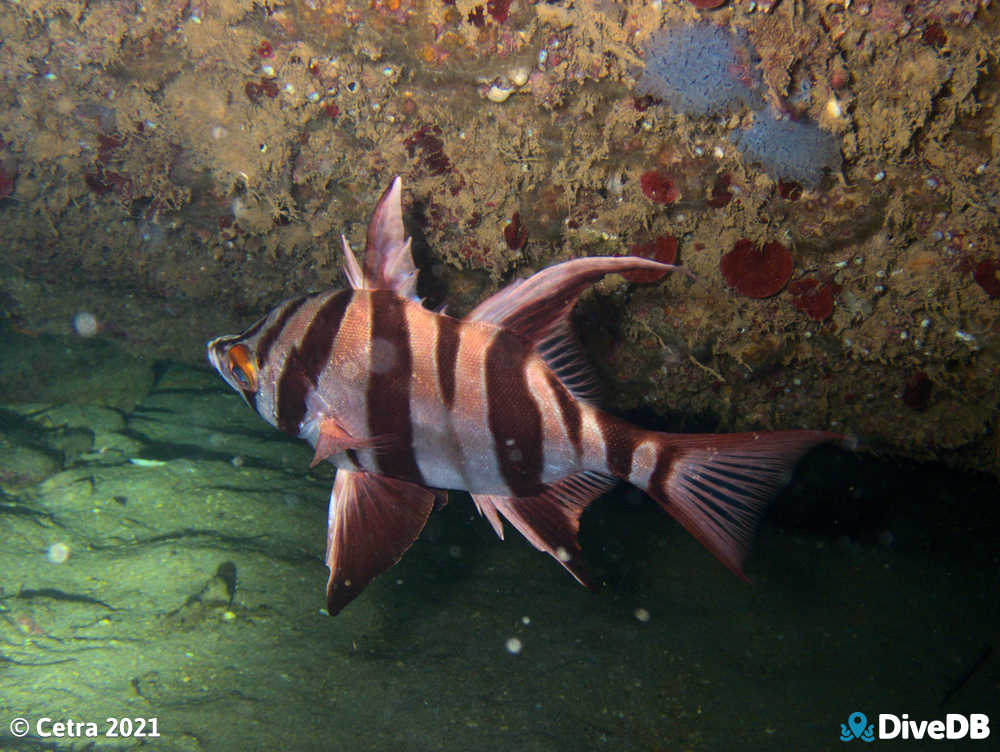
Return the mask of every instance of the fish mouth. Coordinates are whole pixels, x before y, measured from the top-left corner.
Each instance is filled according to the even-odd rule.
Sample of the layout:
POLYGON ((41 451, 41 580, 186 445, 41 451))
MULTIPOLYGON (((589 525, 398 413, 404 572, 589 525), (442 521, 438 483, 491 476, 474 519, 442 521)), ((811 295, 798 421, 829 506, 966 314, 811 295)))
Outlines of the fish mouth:
POLYGON ((214 338, 206 343, 207 358, 212 365, 216 370, 221 372, 220 363, 220 356, 218 348, 218 344, 222 338, 214 338))
POLYGON ((235 338, 231 336, 221 336, 209 340, 206 344, 206 349, 207 359, 213 367, 227 382, 229 381, 228 374, 227 358, 228 352, 233 343, 235 338))

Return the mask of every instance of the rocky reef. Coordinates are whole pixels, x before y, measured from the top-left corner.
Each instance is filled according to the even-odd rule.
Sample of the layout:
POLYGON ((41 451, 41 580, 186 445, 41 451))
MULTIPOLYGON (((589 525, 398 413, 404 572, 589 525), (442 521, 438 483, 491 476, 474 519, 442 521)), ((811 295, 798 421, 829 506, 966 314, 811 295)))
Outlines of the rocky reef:
MULTIPOLYGON (((404 175, 407 220, 424 272, 420 293, 458 313, 516 276, 572 256, 637 252, 672 256, 695 273, 652 283, 610 280, 583 301, 578 313, 589 351, 608 378, 610 407, 690 418, 712 429, 830 427, 859 436, 862 447, 997 473, 1000 354, 1000 170, 1000 11, 990 2, 931 0, 917 3, 655 2, 419 0, 203 1, 29 1, 0 5, 0 210, 5 234, 0 264, 0 314, 3 328, 33 336, 61 334, 115 339, 138 356, 199 362, 208 335, 238 329, 281 298, 340 282, 340 232, 359 245, 374 201, 394 174, 404 175), (649 52, 666 29, 706 29, 753 49, 723 66, 737 80, 751 83, 755 96, 723 110, 689 111, 640 82, 651 75, 649 52), (769 134, 741 153, 739 135, 771 112, 825 134, 821 155, 791 171, 768 169, 794 135, 769 134), (754 280, 783 276, 782 284, 762 297, 754 280), (779 270, 759 269, 770 258, 781 258, 779 270)), ((690 57, 687 82, 698 79, 690 57)))

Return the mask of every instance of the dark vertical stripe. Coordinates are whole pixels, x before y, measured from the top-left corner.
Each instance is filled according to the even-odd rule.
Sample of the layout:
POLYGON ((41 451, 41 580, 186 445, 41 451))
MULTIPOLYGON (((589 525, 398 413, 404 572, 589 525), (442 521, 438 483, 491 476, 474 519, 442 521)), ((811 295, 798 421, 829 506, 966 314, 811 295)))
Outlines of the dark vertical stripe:
POLYGON ((674 450, 668 446, 659 446, 657 452, 657 457, 650 478, 647 492, 662 505, 666 507, 670 501, 667 494, 666 482, 675 454, 674 450))
POLYGON ((352 290, 342 290, 331 296, 319 309, 309 324, 300 346, 299 359, 309 383, 315 387, 323 370, 329 362, 336 337, 345 314, 353 298, 352 290))
POLYGON ((454 401, 456 381, 457 358, 459 345, 461 322, 449 316, 439 315, 437 319, 436 363, 440 388, 443 398, 444 406, 450 410, 454 401))
POLYGON ((267 322, 268 316, 264 316, 237 336, 228 338, 227 343, 230 342, 244 341, 251 338, 256 335, 267 322))
POLYGON ((542 415, 530 392, 527 382, 527 362, 533 350, 528 341, 500 330, 486 352, 485 373, 488 424, 493 436, 501 474, 514 496, 524 496, 539 492, 543 458, 542 443, 542 415))
POLYGON ((300 344, 292 347, 285 361, 277 387, 277 422, 280 429, 293 435, 298 434, 300 424, 306 413, 306 398, 310 390, 316 386, 320 374, 329 360, 337 333, 352 297, 351 290, 343 290, 334 294, 318 309, 309 324, 300 344))
POLYGON ((305 400, 309 390, 309 385, 301 369, 295 366, 292 356, 296 354, 294 349, 279 380, 277 391, 277 415, 278 427, 283 431, 293 436, 298 436, 299 428, 306 412, 305 400))
POLYGON ((582 424, 582 416, 579 404, 573 399, 568 390, 552 371, 546 370, 546 378, 549 386, 555 394, 563 425, 578 457, 582 454, 581 438, 582 424))
POLYGON ((627 480, 631 472, 632 460, 635 447, 634 433, 629 425, 609 414, 598 412, 596 417, 605 445, 607 466, 610 473, 616 477, 627 480))
POLYGON ((375 458, 378 470, 387 475, 420 484, 425 483, 416 461, 412 442, 413 436, 410 406, 410 393, 413 374, 409 332, 405 316, 405 301, 393 292, 380 290, 370 293, 371 317, 371 358, 367 393, 368 425, 372 437, 386 437, 390 440, 375 449, 375 458))
MULTIPOLYGON (((255 348, 255 355, 257 363, 259 369, 263 369, 267 362, 273 345, 280 337, 287 323, 310 296, 301 296, 287 302, 277 319, 264 331, 255 348)), ((255 392, 250 403, 253 408, 257 410, 256 394, 255 392)), ((261 323, 266 322, 266 317, 261 323)))
POLYGON ((309 296, 302 296, 289 302, 276 320, 262 335, 256 347, 256 354, 259 368, 263 368, 269 356, 271 349, 283 330, 288 321, 299 309, 309 296))

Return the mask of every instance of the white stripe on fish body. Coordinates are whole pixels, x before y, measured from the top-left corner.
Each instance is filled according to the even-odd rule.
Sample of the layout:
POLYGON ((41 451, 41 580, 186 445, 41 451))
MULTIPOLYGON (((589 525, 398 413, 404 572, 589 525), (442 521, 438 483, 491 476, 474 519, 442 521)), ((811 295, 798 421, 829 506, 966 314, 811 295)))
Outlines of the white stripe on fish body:
POLYGON ((655 439, 651 437, 646 440, 640 440, 633 453, 629 482, 641 488, 645 488, 649 484, 653 470, 659 456, 660 448, 655 439))
MULTIPOLYGON (((467 490, 480 487, 497 489, 497 493, 507 493, 508 489, 500 476, 500 469, 496 459, 496 447, 486 422, 487 409, 486 390, 486 354, 500 332, 496 327, 475 323, 463 323, 458 330, 458 345, 451 367, 454 374, 454 395, 450 411, 450 422, 460 443, 463 461, 460 472, 463 480, 462 487, 467 490)), ((441 367, 446 370, 450 364, 442 363, 441 367)))
POLYGON ((604 435, 599 418, 598 411, 588 405, 581 404, 582 414, 582 429, 581 443, 584 457, 583 461, 586 466, 600 472, 608 472, 607 451, 604 435))
MULTIPOLYGON (((365 418, 367 414, 367 392, 370 373, 371 348, 369 336, 371 308, 368 295, 355 292, 345 311, 338 330, 330 335, 334 337, 329 360, 320 373, 315 390, 316 400, 307 405, 310 418, 320 417, 311 412, 313 407, 326 406, 325 413, 336 417, 346 430, 354 436, 369 437, 368 428, 365 418)), ((352 464, 334 463, 355 469, 352 464)), ((359 450, 359 456, 363 451, 370 455, 369 450, 359 450)), ((315 438, 310 443, 315 444, 315 438)))
POLYGON ((467 447, 475 448, 468 440, 464 441, 459 429, 467 426, 468 422, 456 421, 454 412, 446 406, 440 376, 441 365, 438 361, 438 345, 440 330, 436 315, 415 303, 409 303, 405 310, 412 355, 412 383, 410 395, 410 414, 413 427, 413 449, 418 467, 429 485, 438 488, 467 488, 470 480, 467 464, 467 447))
MULTIPOLYGON (((543 463, 542 468, 542 482, 547 484, 556 482, 585 469, 581 464, 582 458, 571 440, 568 427, 556 393, 557 383, 549 367, 537 353, 527 363, 527 383, 531 394, 539 408, 542 420, 542 432, 538 439, 542 444, 543 463)), ((570 397, 572 409, 579 411, 581 405, 570 397)))

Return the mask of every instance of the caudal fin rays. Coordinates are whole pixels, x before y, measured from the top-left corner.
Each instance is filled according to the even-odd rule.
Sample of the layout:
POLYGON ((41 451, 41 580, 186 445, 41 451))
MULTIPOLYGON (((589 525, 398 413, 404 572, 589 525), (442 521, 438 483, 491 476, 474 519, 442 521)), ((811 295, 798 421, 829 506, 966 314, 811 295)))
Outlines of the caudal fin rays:
POLYGON ((772 499, 789 482, 794 465, 805 452, 818 444, 840 438, 838 434, 819 431, 789 431, 785 432, 731 434, 696 436, 659 434, 660 456, 657 464, 661 471, 652 474, 647 492, 700 542, 732 571, 742 578, 744 559, 762 517, 772 499))

